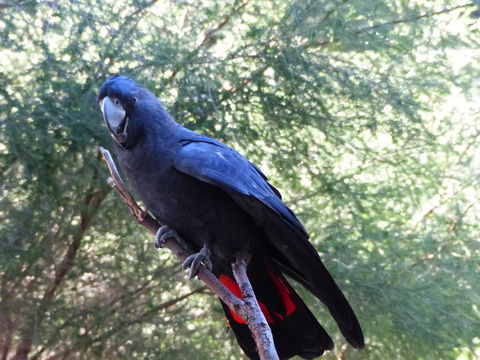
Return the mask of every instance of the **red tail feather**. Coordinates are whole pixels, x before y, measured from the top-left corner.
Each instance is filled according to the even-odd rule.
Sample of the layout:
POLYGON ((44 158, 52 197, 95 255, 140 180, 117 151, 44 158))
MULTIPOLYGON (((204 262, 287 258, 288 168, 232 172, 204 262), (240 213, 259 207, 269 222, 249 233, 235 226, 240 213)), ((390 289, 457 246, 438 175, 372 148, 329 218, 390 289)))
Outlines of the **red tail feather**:
MULTIPOLYGON (((277 276, 270 270, 268 270, 268 275, 278 291, 285 308, 285 313, 275 313, 280 320, 296 311, 296 306, 291 296, 292 291, 284 279, 277 276)), ((237 283, 229 275, 221 274, 218 279, 238 298, 242 298, 241 291, 237 283)), ((259 301, 259 305, 268 323, 274 323, 274 320, 267 306, 261 301, 259 301)), ((235 321, 242 324, 246 324, 246 322, 237 314, 231 309, 229 309, 235 321)))
MULTIPOLYGON (((286 284, 284 279, 277 276, 270 270, 268 270, 268 274, 270 278, 274 283, 279 292, 285 307, 285 316, 292 314, 296 310, 296 306, 292 299, 290 295, 291 293, 290 286, 286 284)), ((283 319, 283 315, 278 313, 282 319, 283 319)))
MULTIPOLYGON (((222 274, 219 278, 220 282, 222 282, 233 294, 239 298, 242 298, 241 291, 238 285, 230 276, 222 274)), ((263 302, 259 301, 259 305, 268 323, 273 323, 274 321, 267 307, 263 302)), ((235 321, 242 324, 247 324, 238 314, 236 314, 233 310, 229 308, 230 311, 235 321)))
MULTIPOLYGON (((249 277, 261 309, 272 331, 276 348, 281 359, 286 359, 296 355, 310 359, 321 355, 325 350, 333 348, 333 343, 331 339, 281 273, 276 269, 274 264, 267 265, 263 262, 253 257, 249 265, 250 269, 249 277)), ((251 359, 259 360, 256 345, 245 321, 236 313, 222 302, 223 307, 231 328, 234 332, 238 342, 244 351, 251 359)), ((221 274, 218 279, 236 296, 242 298, 240 289, 231 274, 221 274)))

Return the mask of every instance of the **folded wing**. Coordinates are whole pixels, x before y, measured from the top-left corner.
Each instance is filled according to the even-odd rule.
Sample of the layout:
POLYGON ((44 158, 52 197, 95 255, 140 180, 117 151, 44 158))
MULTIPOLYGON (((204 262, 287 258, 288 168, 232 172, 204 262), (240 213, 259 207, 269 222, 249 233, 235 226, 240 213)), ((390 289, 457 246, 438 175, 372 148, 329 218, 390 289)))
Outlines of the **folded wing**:
POLYGON ((278 191, 268 183, 266 176, 254 165, 237 152, 223 144, 207 137, 196 135, 194 139, 185 139, 180 141, 181 146, 175 156, 173 165, 177 170, 195 178, 220 188, 229 194, 237 204, 253 218, 256 224, 264 230, 269 242, 269 251, 273 260, 283 272, 300 282, 326 305, 346 339, 356 348, 360 348, 364 346, 363 334, 357 319, 347 300, 321 261, 319 255, 308 239, 308 235, 303 226, 292 211, 284 204, 278 191))

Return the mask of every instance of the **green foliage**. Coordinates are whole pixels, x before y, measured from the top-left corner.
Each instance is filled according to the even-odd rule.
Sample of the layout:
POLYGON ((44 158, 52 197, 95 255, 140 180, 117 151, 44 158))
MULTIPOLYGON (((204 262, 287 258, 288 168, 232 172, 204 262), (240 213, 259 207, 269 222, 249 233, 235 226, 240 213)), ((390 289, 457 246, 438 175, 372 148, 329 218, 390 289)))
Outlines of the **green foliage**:
POLYGON ((347 347, 320 304, 316 310, 336 340, 337 348, 326 359, 473 359, 479 356, 480 305, 479 179, 478 65, 474 54, 480 43, 478 22, 469 16, 477 7, 449 0, 429 2, 381 0, 293 1, 129 1, 51 2, 5 0, 0 6, 0 353, 9 359, 71 359, 114 358, 154 359, 241 358, 218 303, 197 281, 187 281, 178 264, 166 251, 155 251, 151 237, 138 227, 105 183, 106 171, 96 153, 97 146, 110 144, 95 99, 99 85, 112 73, 131 75, 159 96, 181 124, 225 141, 257 163, 284 194, 286 200, 305 223, 326 264, 349 297, 366 331, 367 348, 359 352, 347 347))

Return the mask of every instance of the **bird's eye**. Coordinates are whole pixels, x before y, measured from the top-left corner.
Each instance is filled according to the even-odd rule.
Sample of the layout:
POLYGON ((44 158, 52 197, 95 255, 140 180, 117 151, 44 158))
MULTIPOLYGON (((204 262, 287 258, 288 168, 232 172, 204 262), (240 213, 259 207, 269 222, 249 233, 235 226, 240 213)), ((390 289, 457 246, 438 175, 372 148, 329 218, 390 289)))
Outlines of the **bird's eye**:
POLYGON ((137 98, 135 97, 133 97, 133 101, 134 103, 137 102, 137 98))
POLYGON ((115 104, 118 105, 119 104, 119 100, 117 99, 115 99, 115 104))

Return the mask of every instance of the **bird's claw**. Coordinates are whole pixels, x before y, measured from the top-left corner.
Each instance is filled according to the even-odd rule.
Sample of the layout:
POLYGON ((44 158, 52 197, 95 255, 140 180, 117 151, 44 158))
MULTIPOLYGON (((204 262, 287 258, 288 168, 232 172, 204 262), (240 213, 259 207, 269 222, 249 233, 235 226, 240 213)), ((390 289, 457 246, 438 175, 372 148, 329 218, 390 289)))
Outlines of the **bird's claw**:
POLYGON ((168 225, 162 225, 158 230, 156 234, 155 241, 155 246, 157 249, 161 248, 165 246, 166 242, 169 238, 174 238, 181 243, 181 239, 178 233, 168 225))
POLYGON ((194 278, 196 275, 199 269, 202 264, 206 269, 211 270, 212 268, 212 264, 210 260, 210 250, 204 246, 199 252, 191 255, 187 257, 182 266, 183 269, 189 269, 189 275, 188 273, 189 278, 194 278))

